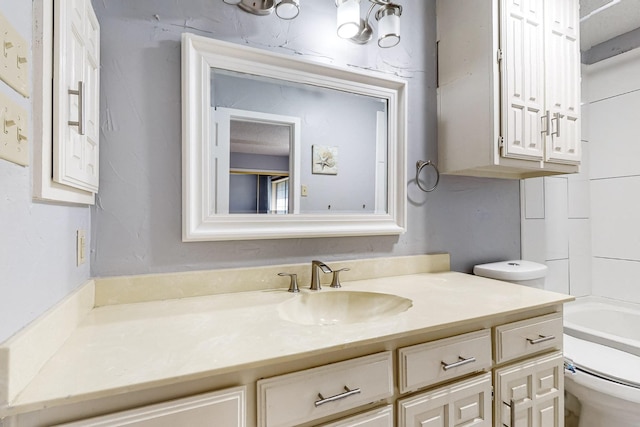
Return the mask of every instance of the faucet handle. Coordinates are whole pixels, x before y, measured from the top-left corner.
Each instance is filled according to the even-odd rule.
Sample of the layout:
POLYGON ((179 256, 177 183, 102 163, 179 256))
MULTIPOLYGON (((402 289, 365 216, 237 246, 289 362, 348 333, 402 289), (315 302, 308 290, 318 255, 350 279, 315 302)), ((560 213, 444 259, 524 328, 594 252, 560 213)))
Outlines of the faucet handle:
POLYGON ((290 278, 290 285, 288 291, 292 293, 296 293, 300 292, 297 281, 297 274, 293 273, 286 273, 282 272, 277 274, 280 276, 289 276, 290 278))
POLYGON ((340 288, 341 286, 339 279, 339 273, 343 271, 348 271, 351 269, 347 268, 341 268, 343 269, 333 270, 333 274, 332 281, 330 285, 330 287, 335 288, 340 288))

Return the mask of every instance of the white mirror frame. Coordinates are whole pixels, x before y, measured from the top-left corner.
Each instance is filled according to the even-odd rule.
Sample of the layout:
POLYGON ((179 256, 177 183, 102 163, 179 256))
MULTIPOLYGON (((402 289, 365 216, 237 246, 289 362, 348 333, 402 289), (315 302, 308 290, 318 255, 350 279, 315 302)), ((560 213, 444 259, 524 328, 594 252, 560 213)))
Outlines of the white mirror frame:
POLYGON ((379 235, 397 235, 405 232, 406 216, 406 137, 407 83, 402 79, 360 70, 356 71, 190 34, 184 32, 182 39, 182 184, 183 199, 182 210, 183 241, 219 241, 379 235), (383 214, 310 214, 270 215, 242 214, 214 214, 208 206, 210 184, 216 175, 206 155, 210 141, 211 71, 212 67, 349 92, 387 100, 388 119, 387 178, 387 212, 383 214))

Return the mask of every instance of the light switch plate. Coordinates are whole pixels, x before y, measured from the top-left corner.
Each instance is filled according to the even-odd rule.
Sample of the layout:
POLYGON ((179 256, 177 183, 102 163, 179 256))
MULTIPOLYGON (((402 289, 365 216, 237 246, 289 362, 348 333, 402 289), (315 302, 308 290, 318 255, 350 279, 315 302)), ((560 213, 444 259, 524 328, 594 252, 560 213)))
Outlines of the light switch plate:
POLYGON ((0 158, 25 166, 29 164, 28 124, 28 118, 26 110, 7 97, 4 93, 0 92, 0 158))
POLYGON ((16 30, 2 14, 0 14, 0 78, 23 96, 29 97, 29 80, 28 75, 29 63, 29 59, 28 55, 29 49, 27 42, 16 30))
POLYGON ((77 260, 77 266, 84 264, 86 260, 86 244, 85 231, 82 229, 77 230, 76 238, 77 260))

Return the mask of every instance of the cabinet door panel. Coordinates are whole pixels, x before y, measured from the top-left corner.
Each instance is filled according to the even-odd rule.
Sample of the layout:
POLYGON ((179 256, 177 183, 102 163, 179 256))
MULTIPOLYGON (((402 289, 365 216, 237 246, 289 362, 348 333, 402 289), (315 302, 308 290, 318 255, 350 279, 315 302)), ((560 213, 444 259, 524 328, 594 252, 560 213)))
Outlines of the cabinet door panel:
POLYGON ((99 24, 89 0, 61 0, 54 2, 55 23, 54 28, 54 48, 53 133, 53 179, 61 184, 94 193, 98 191, 99 179, 99 60, 99 24))
POLYGON ((393 427, 393 405, 388 405, 383 408, 377 409, 349 417, 339 421, 323 425, 318 427, 393 427))
POLYGON ((546 12, 546 49, 545 54, 547 90, 546 89, 547 107, 550 113, 550 123, 545 153, 546 160, 551 162, 572 163, 579 163, 581 158, 579 125, 580 107, 580 68, 578 28, 578 5, 577 0, 568 0, 560 2, 553 0, 547 0, 545 4, 546 12))
POLYGON ((503 29, 500 42, 503 54, 502 67, 502 92, 503 118, 507 118, 502 124, 502 134, 505 139, 503 153, 504 157, 535 160, 542 160, 544 156, 544 142, 541 130, 545 102, 544 83, 544 55, 543 0, 507 0, 503 2, 502 15, 503 29))
POLYGON ((424 427, 491 426, 491 377, 489 373, 412 396, 398 401, 398 427, 420 426, 424 427))
POLYGON ((563 389, 563 359, 561 352, 554 353, 495 370, 495 411, 496 417, 494 426, 519 427, 562 427, 564 414, 563 389))

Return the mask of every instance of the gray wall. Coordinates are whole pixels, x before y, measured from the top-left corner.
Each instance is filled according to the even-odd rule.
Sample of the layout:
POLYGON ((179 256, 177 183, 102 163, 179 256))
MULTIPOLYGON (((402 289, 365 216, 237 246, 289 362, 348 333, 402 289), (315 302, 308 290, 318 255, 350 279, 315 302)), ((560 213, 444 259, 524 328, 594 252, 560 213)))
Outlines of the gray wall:
POLYGON ((101 188, 96 208, 92 212, 92 275, 103 276, 300 262, 307 262, 313 257, 327 261, 360 257, 375 257, 445 251, 452 254, 452 268, 469 272, 474 263, 516 257, 520 255, 519 186, 517 181, 491 180, 445 177, 436 191, 428 195, 418 190, 414 182, 415 162, 420 159, 436 159, 435 26, 435 5, 433 0, 403 0, 403 37, 400 46, 386 50, 379 49, 374 42, 362 47, 335 37, 335 7, 332 1, 303 1, 301 15, 291 22, 281 21, 274 16, 258 17, 247 14, 219 0, 117 0, 101 1, 93 0, 102 29, 101 92, 101 188), (378 70, 404 77, 409 82, 408 153, 408 232, 400 236, 381 237, 296 239, 231 242, 182 243, 181 238, 181 171, 180 36, 183 31, 341 66, 378 70))
MULTIPOLYGON (((59 206, 32 202, 31 185, 32 168, 20 166, 0 159, 0 343, 12 335, 88 279, 89 275, 89 263, 76 267, 75 235, 77 229, 90 230, 90 208, 59 206)), ((26 40, 31 44, 32 36, 32 1, 0 0, 0 11, 26 40)), ((33 135, 32 98, 24 98, 0 80, 0 91, 29 112, 29 135, 33 135)), ((30 76, 34 75, 31 68, 30 76)))

